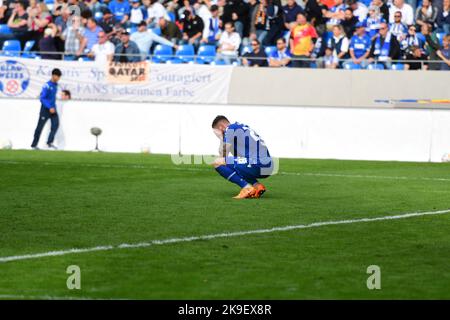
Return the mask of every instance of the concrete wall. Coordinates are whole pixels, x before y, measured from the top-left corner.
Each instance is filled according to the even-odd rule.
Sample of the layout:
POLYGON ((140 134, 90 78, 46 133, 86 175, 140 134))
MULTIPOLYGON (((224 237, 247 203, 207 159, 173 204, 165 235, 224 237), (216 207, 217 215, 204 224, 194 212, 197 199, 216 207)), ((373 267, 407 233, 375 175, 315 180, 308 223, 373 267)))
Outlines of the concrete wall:
POLYGON ((234 68, 229 93, 229 104, 267 105, 345 107, 391 107, 390 105, 375 103, 374 100, 383 99, 450 99, 450 72, 440 71, 409 71, 367 70, 351 70, 303 69, 282 68, 278 69, 262 68, 258 69, 244 68, 234 68))
MULTIPOLYGON (((213 118, 218 114, 226 114, 231 121, 243 122, 253 128, 265 141, 273 155, 279 157, 419 161, 440 161, 443 153, 450 153, 450 110, 436 110, 361 108, 291 107, 280 106, 208 105, 192 105, 96 102, 83 102, 71 101, 60 108, 61 127, 55 143, 66 150, 88 151, 94 148, 95 139, 90 133, 90 128, 97 125, 104 131, 100 138, 100 148, 106 151, 140 152, 142 147, 149 147, 152 153, 216 154, 218 149, 218 141, 212 132, 210 125, 213 118)), ((40 106, 38 100, 2 99, 0 103, 0 138, 6 138, 12 141, 14 148, 29 148, 37 120, 40 106)), ((41 147, 45 142, 48 128, 48 124, 41 138, 41 147)))

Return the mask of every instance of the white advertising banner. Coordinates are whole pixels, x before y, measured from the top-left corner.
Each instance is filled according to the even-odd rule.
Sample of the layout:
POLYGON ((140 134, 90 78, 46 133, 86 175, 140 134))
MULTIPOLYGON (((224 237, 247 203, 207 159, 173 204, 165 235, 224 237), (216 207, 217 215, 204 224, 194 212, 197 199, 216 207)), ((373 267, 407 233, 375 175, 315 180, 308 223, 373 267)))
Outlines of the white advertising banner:
POLYGON ((52 68, 60 68, 63 74, 60 84, 60 89, 70 89, 73 98, 79 100, 129 101, 138 102, 173 102, 211 104, 226 104, 228 100, 228 94, 233 66, 213 66, 190 64, 152 64, 146 61, 138 63, 115 63, 100 65, 94 62, 63 61, 26 59, 11 57, 0 57, 0 97, 38 98, 43 85, 50 79, 52 68))

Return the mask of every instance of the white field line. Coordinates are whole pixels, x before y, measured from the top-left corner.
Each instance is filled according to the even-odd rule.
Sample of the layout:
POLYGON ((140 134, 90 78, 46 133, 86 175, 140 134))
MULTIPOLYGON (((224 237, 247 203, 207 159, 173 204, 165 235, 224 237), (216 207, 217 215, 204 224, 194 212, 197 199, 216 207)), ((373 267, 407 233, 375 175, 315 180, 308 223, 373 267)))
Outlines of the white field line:
MULTIPOLYGON (((206 168, 202 168, 184 167, 180 165, 172 167, 165 167, 148 165, 128 164, 120 165, 122 164, 96 164, 72 163, 72 164, 53 162, 36 162, 0 160, 0 164, 28 165, 39 166, 37 165, 50 166, 61 166, 82 167, 105 168, 119 168, 142 169, 156 169, 171 170, 188 171, 211 172, 213 171, 206 168)), ((318 173, 310 172, 290 172, 282 171, 277 174, 284 175, 306 176, 323 177, 357 178, 368 179, 392 180, 427 181, 434 181, 449 182, 450 178, 433 178, 429 177, 387 176, 368 175, 346 174, 323 173, 317 172, 318 173)))
POLYGON ((397 215, 386 216, 371 218, 367 218, 319 222, 303 225, 294 225, 253 230, 221 233, 205 235, 177 238, 172 238, 139 243, 101 246, 86 248, 63 250, 53 251, 31 254, 12 256, 0 257, 0 263, 22 260, 38 259, 47 257, 60 256, 71 254, 83 253, 99 251, 106 251, 118 249, 143 248, 158 245, 162 245, 189 242, 200 240, 209 240, 221 238, 228 238, 249 235, 270 233, 312 228, 333 225, 352 224, 356 223, 403 219, 415 217, 434 215, 440 215, 450 213, 450 209, 445 210, 408 213, 397 215))

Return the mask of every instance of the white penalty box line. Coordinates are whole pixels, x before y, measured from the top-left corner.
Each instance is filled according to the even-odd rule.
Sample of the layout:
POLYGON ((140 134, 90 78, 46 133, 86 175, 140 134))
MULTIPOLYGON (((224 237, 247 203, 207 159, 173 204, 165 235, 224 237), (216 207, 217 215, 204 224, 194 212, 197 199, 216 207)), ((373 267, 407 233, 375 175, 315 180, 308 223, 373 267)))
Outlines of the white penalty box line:
POLYGON ((450 213, 450 209, 445 210, 407 213, 396 215, 383 216, 379 217, 354 219, 331 221, 317 222, 309 224, 297 225, 291 225, 279 227, 275 227, 264 229, 259 229, 243 231, 229 232, 205 235, 176 238, 171 238, 131 244, 124 243, 117 245, 110 245, 85 248, 76 248, 64 250, 52 251, 30 254, 12 256, 0 257, 0 263, 4 263, 22 260, 28 260, 73 254, 87 253, 101 251, 107 251, 119 249, 123 249, 142 248, 160 245, 183 243, 191 242, 201 240, 211 240, 215 239, 236 237, 250 235, 263 234, 313 228, 335 225, 340 225, 369 222, 404 219, 416 217, 437 215, 441 215, 450 213))

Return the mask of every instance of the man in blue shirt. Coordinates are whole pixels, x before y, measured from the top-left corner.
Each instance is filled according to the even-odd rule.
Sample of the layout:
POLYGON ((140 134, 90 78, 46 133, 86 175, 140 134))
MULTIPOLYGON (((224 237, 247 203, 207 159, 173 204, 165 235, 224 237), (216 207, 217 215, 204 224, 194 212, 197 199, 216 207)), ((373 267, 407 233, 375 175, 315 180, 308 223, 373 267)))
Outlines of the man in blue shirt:
POLYGON ((41 107, 40 112, 39 118, 37 126, 35 130, 34 137, 31 147, 36 150, 38 149, 37 145, 43 128, 48 119, 52 120, 51 121, 51 130, 47 141, 47 145, 49 149, 57 149, 53 144, 54 138, 59 125, 59 121, 58 116, 56 110, 56 96, 58 88, 58 84, 57 84, 60 79, 62 74, 59 69, 56 68, 52 70, 51 80, 46 83, 43 87, 40 96, 41 107))
POLYGON ((351 39, 349 47, 349 51, 351 59, 347 60, 344 65, 353 63, 355 65, 360 65, 363 69, 368 65, 367 59, 369 55, 371 46, 371 41, 370 37, 366 34, 365 27, 364 23, 359 22, 356 26, 356 30, 355 34, 351 39))
POLYGON ((265 144, 258 134, 246 125, 237 122, 230 124, 229 120, 224 116, 219 115, 213 120, 212 127, 215 134, 221 141, 219 151, 221 156, 215 160, 213 164, 217 172, 226 179, 242 188, 240 192, 234 199, 254 198, 258 198, 267 190, 257 179, 262 178, 266 178, 272 174, 274 170, 273 161, 265 144))
POLYGON ((114 16, 117 22, 124 26, 128 22, 130 14, 131 8, 131 7, 128 1, 120 0, 114 0, 109 3, 108 8, 110 9, 114 16))

